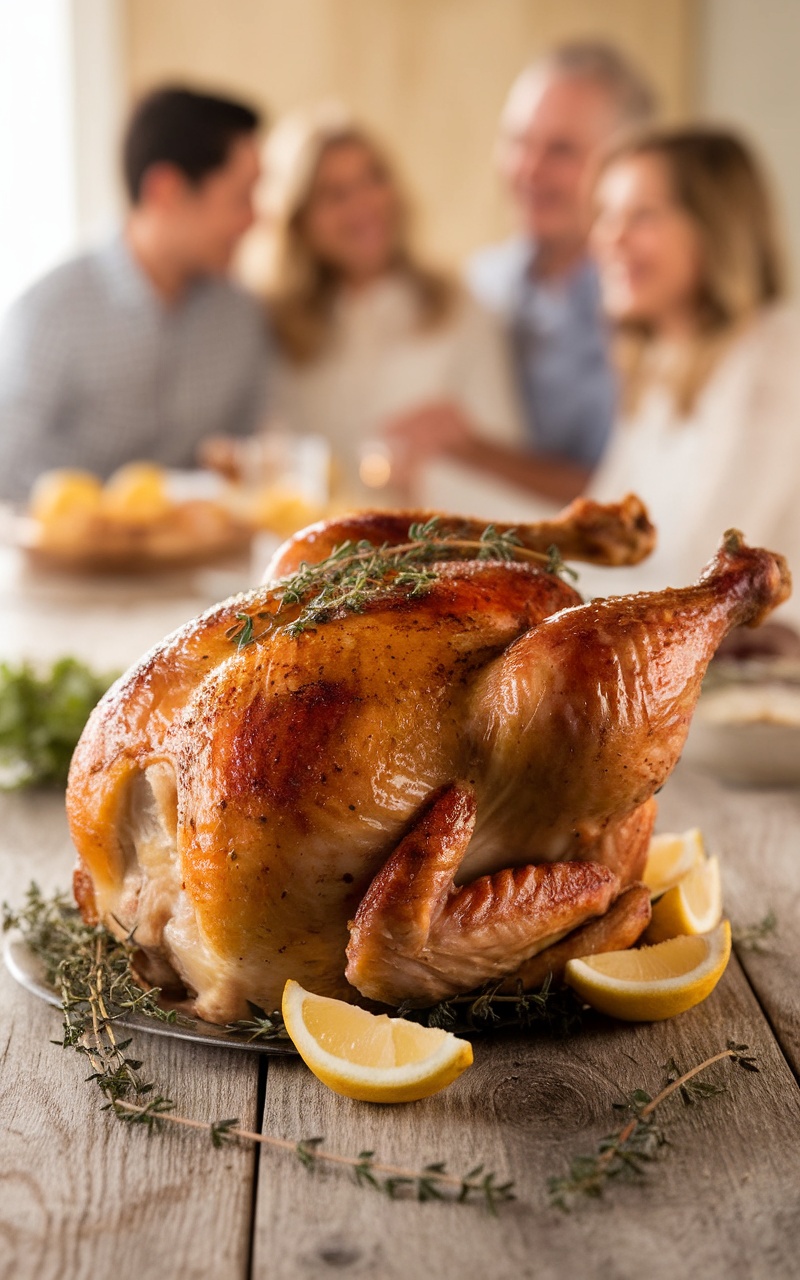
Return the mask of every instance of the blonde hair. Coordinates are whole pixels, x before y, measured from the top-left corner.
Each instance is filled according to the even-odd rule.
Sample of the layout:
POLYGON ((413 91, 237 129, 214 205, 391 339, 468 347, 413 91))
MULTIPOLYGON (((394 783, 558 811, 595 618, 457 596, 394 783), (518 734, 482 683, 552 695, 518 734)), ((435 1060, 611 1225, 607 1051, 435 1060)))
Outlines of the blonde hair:
POLYGON ((391 268, 407 278, 417 298, 420 330, 435 327, 450 315, 458 289, 446 276, 421 265, 410 247, 410 208, 394 168, 382 147, 367 130, 355 123, 336 105, 325 104, 315 109, 286 117, 273 132, 266 147, 264 206, 270 234, 265 290, 274 332, 283 351, 296 363, 309 362, 322 353, 331 339, 333 306, 341 281, 335 269, 315 256, 308 238, 304 220, 322 159, 334 147, 354 144, 368 151, 396 189, 399 211, 397 242, 391 268))
MULTIPOLYGON (((664 163, 676 203, 690 217, 698 237, 702 276, 697 301, 698 328, 690 357, 674 375, 672 388, 679 413, 689 413, 725 349, 761 307, 782 299, 787 291, 786 263, 769 186, 751 150, 734 134, 720 129, 688 128, 684 129, 651 129, 623 140, 604 157, 600 175, 617 162, 638 156, 655 156, 664 163)), ((647 356, 653 335, 646 325, 631 323, 620 325, 618 351, 623 378, 625 408, 635 408, 648 380, 647 356)))

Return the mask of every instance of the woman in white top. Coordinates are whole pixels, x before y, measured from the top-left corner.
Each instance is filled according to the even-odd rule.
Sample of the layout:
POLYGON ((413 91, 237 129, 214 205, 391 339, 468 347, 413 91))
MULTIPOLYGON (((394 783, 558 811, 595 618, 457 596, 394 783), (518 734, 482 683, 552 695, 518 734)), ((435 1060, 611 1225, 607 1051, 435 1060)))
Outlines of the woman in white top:
MULTIPOLYGON (((647 504, 660 537, 655 553, 636 570, 615 570, 613 586, 598 575, 582 575, 589 589, 621 591, 683 585, 694 579, 727 528, 740 527, 749 541, 785 553, 800 582, 800 318, 784 305, 785 277, 769 195, 752 154, 735 136, 717 129, 653 130, 623 143, 606 159, 598 183, 593 245, 599 263, 605 308, 618 327, 625 410, 607 453, 589 487, 591 496, 606 500, 634 490, 647 504)), ((796 625, 800 620, 800 593, 781 610, 779 619, 796 625)))
POLYGON ((408 209, 392 167, 374 139, 336 110, 323 108, 286 118, 274 131, 267 145, 265 206, 270 240, 267 268, 267 299, 279 356, 274 399, 275 416, 296 432, 321 434, 329 440, 349 497, 367 496, 363 486, 391 480, 389 491, 406 495, 418 461, 396 436, 391 453, 384 442, 386 430, 411 423, 419 429, 430 423, 440 432, 467 420, 475 431, 500 442, 515 443, 522 435, 504 341, 493 320, 452 281, 420 264, 409 244, 408 209))

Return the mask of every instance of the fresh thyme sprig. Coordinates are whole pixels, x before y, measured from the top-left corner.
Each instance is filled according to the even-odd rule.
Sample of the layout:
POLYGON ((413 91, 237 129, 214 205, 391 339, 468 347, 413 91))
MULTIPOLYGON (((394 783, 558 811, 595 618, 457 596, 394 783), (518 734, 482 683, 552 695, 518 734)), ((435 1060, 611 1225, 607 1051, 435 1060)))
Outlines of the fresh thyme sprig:
MULTIPOLYGON (((142 1062, 127 1054, 131 1039, 118 1039, 115 1023, 133 1011, 170 1023, 177 1019, 174 1011, 166 1012, 158 1005, 159 989, 144 990, 136 983, 131 966, 133 941, 120 942, 101 926, 86 926, 63 893, 46 900, 37 885, 31 883, 23 908, 16 910, 3 903, 3 930, 19 928, 32 951, 41 959, 47 981, 60 992, 64 1022, 61 1047, 74 1049, 88 1060, 91 1070, 87 1079, 97 1084, 106 1101, 103 1109, 111 1110, 119 1120, 153 1130, 167 1123, 205 1132, 215 1148, 231 1140, 249 1141, 292 1153, 310 1170, 323 1163, 349 1169, 356 1183, 393 1197, 412 1196, 421 1201, 436 1199, 462 1204, 480 1202, 494 1215, 499 1205, 514 1198, 513 1185, 480 1165, 461 1176, 450 1172, 443 1161, 432 1162, 416 1170, 379 1162, 372 1151, 362 1151, 356 1156, 344 1156, 322 1148, 323 1138, 292 1140, 244 1129, 237 1118, 204 1122, 175 1114, 174 1103, 141 1074, 142 1062)), ((228 1028, 248 1035, 248 1041, 285 1037, 281 1016, 253 1008, 253 1017, 228 1028)))
POLYGON ((750 1072, 757 1072, 759 1068, 747 1045, 729 1041, 726 1048, 685 1072, 681 1072, 672 1058, 665 1066, 666 1083, 654 1098, 642 1088, 633 1090, 623 1102, 613 1105, 630 1116, 622 1128, 600 1140, 596 1153, 573 1158, 568 1174, 549 1178, 547 1185, 551 1205, 567 1213, 580 1197, 600 1198, 611 1180, 640 1180, 646 1176, 649 1167, 668 1143, 664 1128, 656 1125, 655 1112, 673 1093, 679 1093, 685 1105, 690 1105, 725 1092, 725 1087, 696 1080, 697 1076, 716 1063, 728 1059, 750 1072))
POLYGON ((252 616, 243 611, 236 614, 237 624, 229 628, 228 637, 239 649, 264 637, 273 627, 282 626, 287 634, 296 636, 343 613, 362 613, 369 603, 401 589, 412 597, 424 594, 438 578, 437 562, 464 557, 505 562, 518 558, 539 562, 547 573, 578 576, 565 565, 556 546, 546 554, 525 548, 514 530, 500 531, 492 524, 486 526, 479 538, 468 538, 442 529, 439 517, 410 524, 406 543, 376 545, 368 541, 347 541, 336 547, 328 557, 316 564, 302 563, 296 572, 276 585, 277 611, 257 617, 270 620, 259 633, 252 616), (287 612, 294 615, 283 620, 287 612))
POLYGON ((769 950, 769 942, 773 941, 778 933, 778 920, 774 909, 770 908, 761 920, 751 925, 733 929, 732 939, 734 946, 739 950, 751 951, 762 954, 769 950))
POLYGON ((227 1024, 226 1030, 243 1035, 248 1043, 265 1042, 279 1040, 289 1042, 289 1037, 284 1025, 282 1014, 279 1010, 274 1011, 269 1014, 251 1003, 251 1018, 240 1020, 227 1024))
POLYGON ((432 1007, 418 1009, 402 1005, 397 1014, 431 1027, 439 1027, 457 1034, 518 1029, 541 1029, 556 1035, 567 1035, 579 1030, 583 1017, 583 1004, 570 988, 555 985, 549 974, 538 991, 525 991, 520 983, 515 993, 503 992, 503 981, 488 984, 477 991, 441 1002, 432 1007))
POLYGON ((88 1078, 96 1083, 113 1110, 121 1100, 151 1096, 150 1105, 166 1109, 173 1105, 169 1099, 153 1095, 154 1085, 140 1074, 141 1062, 127 1055, 130 1039, 118 1040, 114 1024, 134 1012, 168 1023, 176 1022, 176 1012, 163 1010, 158 1003, 159 988, 143 989, 132 976, 130 947, 114 938, 105 928, 86 925, 62 893, 46 900, 35 883, 28 888, 24 908, 15 911, 3 903, 3 929, 20 928, 29 947, 42 961, 47 981, 60 993, 63 1018, 62 1047, 70 1047, 87 1058, 93 1070, 88 1078))
POLYGON ((445 1200, 462 1204, 480 1200, 491 1214, 496 1214, 498 1205, 515 1199, 512 1182, 501 1183, 494 1172, 486 1172, 482 1164, 463 1175, 450 1173, 444 1161, 430 1163, 417 1170, 385 1163, 375 1159, 375 1152, 367 1149, 356 1156, 341 1155, 323 1148, 324 1137, 316 1137, 295 1141, 245 1129, 236 1118, 211 1123, 194 1120, 161 1110, 148 1103, 139 1105, 122 1101, 117 1109, 122 1119, 152 1127, 167 1123, 190 1128, 208 1133, 215 1148, 234 1140, 251 1142, 294 1154, 309 1171, 313 1171, 321 1164, 331 1164, 349 1169, 357 1185, 378 1191, 393 1199, 405 1194, 420 1201, 445 1200))

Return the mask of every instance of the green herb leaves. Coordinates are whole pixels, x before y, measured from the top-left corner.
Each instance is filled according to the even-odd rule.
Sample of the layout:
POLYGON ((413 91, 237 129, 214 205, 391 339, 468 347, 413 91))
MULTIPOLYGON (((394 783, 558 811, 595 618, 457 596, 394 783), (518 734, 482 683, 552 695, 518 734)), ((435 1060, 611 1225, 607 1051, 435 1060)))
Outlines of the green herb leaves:
POLYGON ((49 673, 40 676, 27 662, 16 666, 0 663, 0 789, 41 785, 65 785, 71 757, 89 715, 114 678, 109 675, 99 675, 74 658, 66 657, 55 663, 49 673))
POLYGON ((713 1065, 727 1059, 751 1072, 759 1071, 757 1063, 747 1046, 729 1041, 727 1048, 683 1073, 672 1058, 665 1066, 666 1082, 655 1098, 641 1088, 631 1092, 624 1102, 615 1104, 615 1108, 627 1113, 630 1117, 621 1129, 600 1140, 595 1154, 574 1156, 567 1175, 549 1177, 547 1187, 551 1204, 565 1212, 569 1212, 580 1197, 599 1198, 611 1180, 641 1180, 646 1174, 649 1166, 669 1143, 664 1129, 655 1124, 655 1111, 674 1093, 678 1092, 687 1106, 726 1092, 725 1086, 700 1081, 695 1078, 713 1065))
POLYGON ((770 909, 761 920, 751 925, 733 929, 732 938, 733 944, 738 950, 751 951, 762 954, 768 951, 770 943, 778 936, 778 923, 777 916, 774 910, 770 909))
POLYGON ((272 627, 282 627, 288 635, 297 636, 342 614, 363 612, 369 604, 398 592, 418 597, 428 591, 439 575, 437 565, 444 561, 467 558, 505 562, 520 558, 537 561, 547 573, 577 575, 564 564, 556 547, 552 547, 547 555, 523 547, 514 530, 501 532, 493 525, 487 525, 478 539, 468 539, 442 529, 440 518, 434 517, 426 522, 415 522, 409 526, 407 542, 396 545, 376 545, 367 541, 348 541, 341 544, 325 559, 313 565, 303 563, 297 571, 275 586, 278 608, 272 615, 270 623, 257 635, 252 616, 244 612, 235 614, 240 626, 231 627, 227 636, 239 649, 267 635, 272 627))
MULTIPOLYGON (((60 991, 64 1021, 61 1047, 72 1048, 88 1060, 91 1070, 87 1079, 95 1083, 106 1099, 104 1107, 121 1121, 153 1131, 172 1124, 205 1133, 216 1149, 236 1140, 256 1143, 294 1155, 312 1172, 320 1163, 348 1170, 357 1184, 395 1198, 412 1196, 420 1201, 441 1200, 452 1204, 481 1203, 494 1215, 501 1204, 513 1198, 513 1183, 501 1181, 481 1164, 464 1175, 450 1173, 442 1160, 414 1169, 381 1163, 370 1150, 351 1157, 322 1149, 323 1138, 309 1138, 298 1141, 243 1129, 237 1117, 207 1122, 175 1114, 174 1103, 141 1074, 142 1063, 127 1053, 132 1040, 118 1038, 116 1024, 126 1013, 134 1011, 167 1022, 174 1022, 177 1015, 158 1006, 158 989, 142 990, 131 971, 131 939, 122 944, 101 926, 86 926, 63 894, 47 900, 33 883, 20 910, 3 905, 3 929, 18 928, 42 962, 47 980, 60 991)), ((253 1040, 285 1037, 281 1016, 253 1009, 253 1017, 228 1028, 253 1040)))
POLYGON ((583 1014, 583 1004, 570 988, 555 986, 549 974, 539 991, 524 991, 520 985, 516 992, 503 991, 503 982, 491 983, 477 991, 445 1001, 428 1008, 414 1009, 404 1006, 397 1010, 399 1014, 430 1027, 438 1027, 457 1034, 514 1029, 540 1029, 555 1034, 569 1034, 579 1029, 583 1014))

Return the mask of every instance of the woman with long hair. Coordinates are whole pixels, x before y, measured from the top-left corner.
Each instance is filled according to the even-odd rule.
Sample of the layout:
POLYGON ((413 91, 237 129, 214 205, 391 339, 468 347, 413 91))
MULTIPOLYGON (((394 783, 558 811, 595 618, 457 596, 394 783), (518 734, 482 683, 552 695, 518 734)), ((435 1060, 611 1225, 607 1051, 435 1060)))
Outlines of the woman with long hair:
MULTIPOLYGON (((605 158, 597 183, 597 209, 592 240, 599 267, 605 309, 616 328, 623 401, 622 414, 608 451, 588 488, 592 496, 605 499, 633 489, 647 504, 660 535, 656 553, 613 590, 657 588, 693 580, 725 530, 738 526, 753 543, 785 552, 800 574, 800 317, 785 304, 786 276, 771 197, 759 166, 749 148, 733 134, 716 128, 653 129, 623 141, 605 158)), ((799 604, 790 602, 780 616, 794 621, 800 618, 799 604)))
POLYGON ((266 270, 266 296, 278 353, 275 399, 276 416, 296 431, 322 434, 329 440, 351 496, 358 496, 360 483, 374 484, 389 476, 395 494, 407 491, 417 470, 428 433, 460 432, 466 422, 476 434, 513 445, 521 436, 516 400, 503 339, 493 320, 446 275, 423 264, 411 244, 409 205, 391 162, 373 136, 336 109, 324 108, 288 117, 272 133, 266 150, 264 204, 269 243, 266 270), (391 428, 394 442, 389 451, 382 442, 391 428), (380 465, 381 449, 385 449, 385 471, 380 465))

